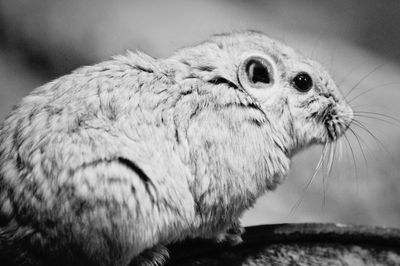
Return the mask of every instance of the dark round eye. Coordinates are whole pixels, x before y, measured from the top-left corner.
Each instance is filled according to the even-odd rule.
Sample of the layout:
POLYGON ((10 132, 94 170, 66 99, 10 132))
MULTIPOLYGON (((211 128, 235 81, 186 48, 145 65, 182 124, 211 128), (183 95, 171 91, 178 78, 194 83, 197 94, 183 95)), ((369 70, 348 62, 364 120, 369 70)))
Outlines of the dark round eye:
POLYGON ((300 73, 299 73, 293 78, 292 83, 297 90, 301 92, 307 92, 312 88, 313 84, 312 78, 311 78, 309 74, 302 72, 300 73))
POLYGON ((252 59, 247 62, 246 69, 246 71, 249 81, 254 84, 261 83, 268 84, 271 82, 270 73, 268 67, 261 61, 256 59, 252 59))

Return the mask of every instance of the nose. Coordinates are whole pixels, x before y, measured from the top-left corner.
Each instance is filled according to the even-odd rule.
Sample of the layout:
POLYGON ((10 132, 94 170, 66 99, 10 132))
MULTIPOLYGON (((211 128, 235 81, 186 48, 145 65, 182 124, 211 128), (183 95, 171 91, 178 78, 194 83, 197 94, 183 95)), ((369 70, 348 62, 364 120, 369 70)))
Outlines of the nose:
POLYGON ((320 94, 321 96, 326 98, 332 102, 333 103, 338 103, 339 101, 337 97, 335 97, 335 95, 330 92, 321 92, 320 94))

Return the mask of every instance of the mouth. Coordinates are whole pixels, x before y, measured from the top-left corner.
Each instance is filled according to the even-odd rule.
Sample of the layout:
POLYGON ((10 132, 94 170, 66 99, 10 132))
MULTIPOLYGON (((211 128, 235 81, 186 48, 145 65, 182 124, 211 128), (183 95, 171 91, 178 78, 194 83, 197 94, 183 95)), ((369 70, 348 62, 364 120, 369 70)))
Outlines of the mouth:
POLYGON ((351 116, 337 113, 339 112, 334 108, 329 108, 323 117, 323 121, 322 121, 326 129, 328 140, 328 141, 332 142, 338 140, 345 132, 349 127, 351 123, 352 119, 351 116))
POLYGON ((337 122, 335 118, 330 118, 332 119, 327 119, 324 123, 328 137, 329 141, 333 142, 334 141, 338 139, 341 134, 340 134, 341 132, 339 123, 337 122))

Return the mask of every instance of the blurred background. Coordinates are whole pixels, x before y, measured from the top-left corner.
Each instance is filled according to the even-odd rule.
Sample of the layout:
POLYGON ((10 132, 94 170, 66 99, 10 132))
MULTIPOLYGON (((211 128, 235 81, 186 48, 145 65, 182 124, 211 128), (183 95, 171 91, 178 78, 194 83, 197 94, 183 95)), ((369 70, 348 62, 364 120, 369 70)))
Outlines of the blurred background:
POLYGON ((318 174, 310 183, 323 147, 315 147, 296 156, 290 176, 276 191, 267 193, 243 218, 244 225, 290 222, 337 222, 400 227, 400 122, 395 120, 400 118, 400 1, 394 0, 379 1, 373 0, 327 0, 323 1, 303 0, 284 1, 240 0, 178 0, 160 1, 56 0, 0 0, 0 119, 3 120, 14 104, 36 87, 80 66, 101 61, 127 50, 140 50, 156 57, 166 57, 180 47, 197 43, 206 39, 210 34, 247 29, 260 30, 284 42, 325 65, 331 72, 344 94, 350 92, 348 98, 356 110, 362 112, 357 119, 363 123, 367 130, 355 125, 347 134, 348 141, 341 140, 342 154, 337 147, 333 169, 329 176, 318 174))

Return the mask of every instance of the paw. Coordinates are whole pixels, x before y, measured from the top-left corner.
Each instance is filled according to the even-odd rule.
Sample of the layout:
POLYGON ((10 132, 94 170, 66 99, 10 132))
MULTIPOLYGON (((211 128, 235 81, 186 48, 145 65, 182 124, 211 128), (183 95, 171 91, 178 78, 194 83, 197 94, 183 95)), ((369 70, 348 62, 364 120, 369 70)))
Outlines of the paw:
POLYGON ((146 249, 136 257, 135 257, 129 265, 130 266, 160 266, 164 265, 169 258, 169 253, 168 249, 164 246, 160 245, 156 245, 150 249, 146 249))
POLYGON ((225 243, 231 246, 235 246, 243 242, 243 240, 241 236, 245 231, 244 227, 241 226, 240 222, 235 222, 228 228, 226 232, 221 233, 217 235, 216 240, 219 243, 225 243))
POLYGON ((245 228, 242 226, 241 225, 240 221, 238 221, 234 223, 231 225, 232 226, 228 228, 227 232, 228 234, 232 234, 241 235, 245 233, 245 228))
POLYGON ((227 244, 231 246, 235 246, 238 245, 243 242, 242 236, 233 234, 225 233, 219 233, 216 238, 216 242, 219 243, 227 244))

